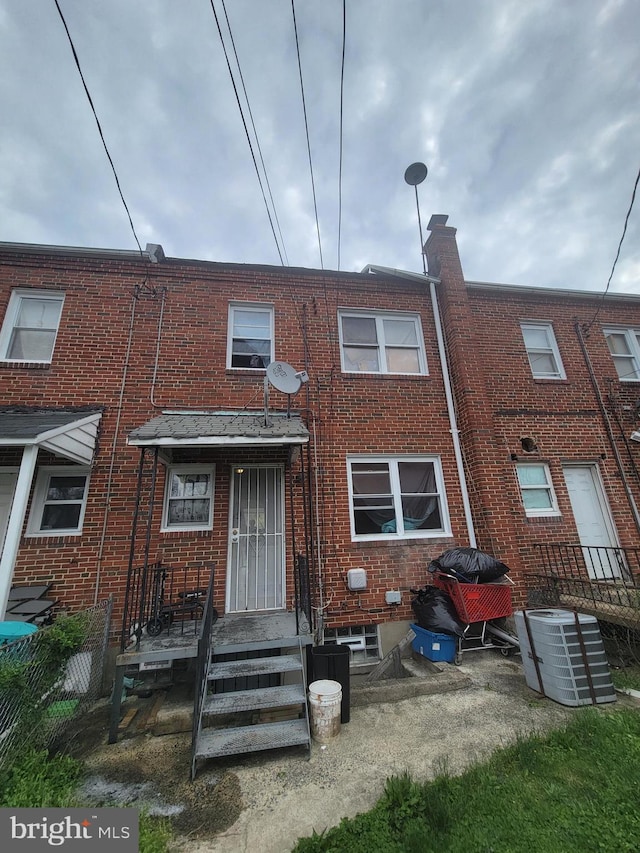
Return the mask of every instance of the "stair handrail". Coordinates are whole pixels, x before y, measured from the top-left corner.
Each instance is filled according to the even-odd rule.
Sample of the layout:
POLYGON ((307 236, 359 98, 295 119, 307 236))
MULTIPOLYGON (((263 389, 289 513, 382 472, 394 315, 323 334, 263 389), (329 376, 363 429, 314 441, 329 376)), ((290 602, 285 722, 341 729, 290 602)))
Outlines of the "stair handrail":
POLYGON ((212 647, 212 628, 217 615, 213 605, 213 595, 215 564, 211 564, 211 569, 203 615, 201 631, 198 641, 198 652, 196 660, 195 689, 195 696, 192 729, 191 762, 191 770, 190 777, 192 782, 195 778, 197 755, 197 743, 201 728, 202 717, 207 690, 207 682, 208 668, 212 647))

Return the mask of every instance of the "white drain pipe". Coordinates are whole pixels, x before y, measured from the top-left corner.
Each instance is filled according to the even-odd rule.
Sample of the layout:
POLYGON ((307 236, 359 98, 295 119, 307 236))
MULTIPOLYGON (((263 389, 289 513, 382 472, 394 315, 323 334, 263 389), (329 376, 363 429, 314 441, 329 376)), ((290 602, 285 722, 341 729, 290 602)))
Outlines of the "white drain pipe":
POLYGON ((445 348, 436 290, 434 282, 430 280, 430 290, 438 347, 442 368, 443 378, 450 426, 462 497, 464 511, 470 546, 476 549, 477 543, 471 510, 461 449, 450 379, 448 363, 445 348))

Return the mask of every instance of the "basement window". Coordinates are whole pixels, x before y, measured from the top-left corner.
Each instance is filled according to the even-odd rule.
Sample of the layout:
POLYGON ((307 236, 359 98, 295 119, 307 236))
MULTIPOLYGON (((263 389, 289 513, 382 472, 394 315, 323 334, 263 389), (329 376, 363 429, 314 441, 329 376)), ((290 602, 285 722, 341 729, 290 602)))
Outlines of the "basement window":
POLYGON ((351 650, 350 665, 359 665, 376 662, 380 660, 378 625, 360 625, 324 629, 324 643, 329 644, 347 645, 351 650))

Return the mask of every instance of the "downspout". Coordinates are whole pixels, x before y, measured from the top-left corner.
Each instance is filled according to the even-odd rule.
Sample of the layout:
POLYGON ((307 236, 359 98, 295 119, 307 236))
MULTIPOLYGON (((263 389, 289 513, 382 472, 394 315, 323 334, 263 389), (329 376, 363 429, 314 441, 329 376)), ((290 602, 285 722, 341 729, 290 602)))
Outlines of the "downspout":
POLYGON ((451 386, 449 370, 444 341, 435 284, 430 280, 430 290, 439 355, 441 361, 448 415, 461 491, 464 511, 470 546, 476 549, 477 545, 462 455, 451 386))
POLYGON ((617 447, 610 422, 586 346, 580 324, 576 322, 575 329, 596 398, 600 412, 607 434, 608 440, 614 456, 620 477, 633 515, 637 531, 640 533, 640 514, 629 485, 620 454, 617 447))

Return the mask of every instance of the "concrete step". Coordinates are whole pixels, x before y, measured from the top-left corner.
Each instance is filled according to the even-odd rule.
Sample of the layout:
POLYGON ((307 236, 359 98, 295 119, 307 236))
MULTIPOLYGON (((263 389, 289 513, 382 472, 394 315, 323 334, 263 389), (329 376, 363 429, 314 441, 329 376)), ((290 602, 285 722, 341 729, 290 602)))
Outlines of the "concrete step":
POLYGON ((310 745, 310 737, 307 723, 305 719, 221 729, 203 729, 198 736, 196 747, 196 758, 210 758, 299 745, 310 745))
POLYGON ((281 655, 230 661, 214 661, 210 664, 207 677, 209 681, 218 679, 255 676, 260 675, 302 671, 303 665, 300 657, 293 655, 281 655))
POLYGON ((304 688, 302 684, 296 684, 276 687, 244 690, 209 695, 206 700, 203 711, 204 715, 221 714, 230 714, 242 711, 272 708, 305 703, 306 699, 304 688))

